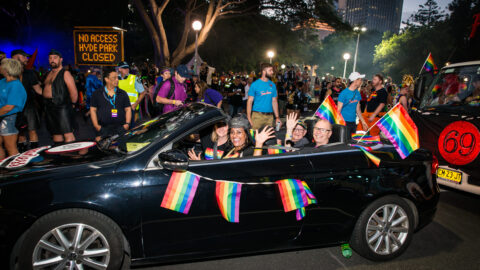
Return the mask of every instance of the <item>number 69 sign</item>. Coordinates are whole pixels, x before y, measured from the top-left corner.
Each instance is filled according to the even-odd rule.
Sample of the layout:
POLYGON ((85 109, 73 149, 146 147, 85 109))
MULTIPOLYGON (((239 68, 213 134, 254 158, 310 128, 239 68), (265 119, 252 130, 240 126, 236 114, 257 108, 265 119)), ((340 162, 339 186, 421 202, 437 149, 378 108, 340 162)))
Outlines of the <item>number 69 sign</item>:
POLYGON ((476 159, 480 151, 480 133, 476 126, 471 123, 464 121, 456 121, 446 126, 439 136, 438 143, 439 152, 445 160, 451 164, 458 165, 465 165, 470 163, 476 159))

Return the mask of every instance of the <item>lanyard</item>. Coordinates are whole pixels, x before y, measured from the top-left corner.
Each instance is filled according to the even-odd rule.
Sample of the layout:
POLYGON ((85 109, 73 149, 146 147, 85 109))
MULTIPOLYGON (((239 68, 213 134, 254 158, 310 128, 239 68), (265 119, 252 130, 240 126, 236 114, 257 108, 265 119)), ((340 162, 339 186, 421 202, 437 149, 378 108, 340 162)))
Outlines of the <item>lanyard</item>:
POLYGON ((113 107, 113 109, 115 109, 115 105, 116 93, 116 87, 114 90, 114 94, 112 98, 109 97, 107 88, 105 86, 105 96, 106 98, 110 103, 113 107))

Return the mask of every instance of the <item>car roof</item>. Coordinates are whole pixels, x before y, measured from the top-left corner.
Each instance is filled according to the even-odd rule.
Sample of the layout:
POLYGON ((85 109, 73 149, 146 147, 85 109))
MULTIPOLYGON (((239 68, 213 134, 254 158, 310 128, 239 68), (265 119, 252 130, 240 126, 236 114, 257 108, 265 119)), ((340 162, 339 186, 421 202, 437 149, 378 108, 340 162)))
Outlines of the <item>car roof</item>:
POLYGON ((458 67, 468 66, 475 65, 480 65, 480 60, 476 60, 478 61, 473 61, 463 62, 451 64, 447 66, 445 66, 441 69, 443 69, 458 67))

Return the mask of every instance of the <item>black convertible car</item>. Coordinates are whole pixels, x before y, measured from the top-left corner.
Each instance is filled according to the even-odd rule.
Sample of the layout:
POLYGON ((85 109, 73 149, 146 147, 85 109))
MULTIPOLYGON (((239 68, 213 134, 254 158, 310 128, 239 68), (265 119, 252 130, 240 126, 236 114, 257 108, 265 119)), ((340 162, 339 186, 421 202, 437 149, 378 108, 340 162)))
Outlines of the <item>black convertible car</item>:
POLYGON ((420 148, 402 161, 393 147, 385 142, 372 146, 374 154, 383 160, 378 168, 359 149, 351 146, 343 126, 334 126, 330 143, 318 148, 305 148, 281 154, 220 160, 189 161, 185 153, 193 145, 189 135, 200 132, 225 119, 226 115, 216 108, 199 103, 194 103, 140 125, 117 138, 105 139, 95 146, 77 152, 53 153, 45 151, 22 168, 8 169, 5 162, 0 169, 0 252, 2 269, 127 269, 131 265, 138 265, 217 257, 229 255, 265 252, 349 243, 357 253, 371 260, 387 260, 397 257, 406 249, 412 239, 413 233, 433 220, 439 196, 431 153, 420 148), (240 223, 228 223, 221 215, 215 199, 215 181, 200 181, 189 214, 183 214, 160 207, 172 171, 177 169, 184 169, 204 177, 242 182, 258 183, 287 179, 300 179, 306 182, 315 195, 318 203, 307 206, 305 218, 297 222, 294 212, 284 212, 278 189, 272 185, 245 185, 241 190, 240 223))

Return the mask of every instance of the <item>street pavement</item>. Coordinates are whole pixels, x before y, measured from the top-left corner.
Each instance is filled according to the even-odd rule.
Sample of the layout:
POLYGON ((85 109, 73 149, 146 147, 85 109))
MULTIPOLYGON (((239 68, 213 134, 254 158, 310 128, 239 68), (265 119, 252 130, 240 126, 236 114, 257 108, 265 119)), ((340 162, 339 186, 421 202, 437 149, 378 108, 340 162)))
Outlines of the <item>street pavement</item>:
POLYGON ((232 270, 249 269, 275 270, 318 269, 332 270, 343 269, 355 270, 370 269, 383 269, 387 270, 402 269, 413 269, 417 270, 428 269, 480 269, 479 245, 480 241, 480 196, 473 195, 453 190, 442 190, 441 197, 434 221, 422 230, 415 234, 409 247, 404 254, 394 260, 386 262, 374 262, 364 259, 354 252, 352 257, 348 259, 343 257, 339 246, 262 255, 247 256, 216 260, 209 260, 190 263, 141 268, 136 268, 143 270, 201 270, 224 269, 232 270))

